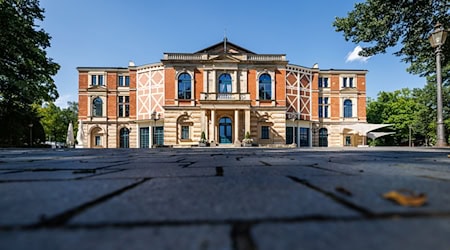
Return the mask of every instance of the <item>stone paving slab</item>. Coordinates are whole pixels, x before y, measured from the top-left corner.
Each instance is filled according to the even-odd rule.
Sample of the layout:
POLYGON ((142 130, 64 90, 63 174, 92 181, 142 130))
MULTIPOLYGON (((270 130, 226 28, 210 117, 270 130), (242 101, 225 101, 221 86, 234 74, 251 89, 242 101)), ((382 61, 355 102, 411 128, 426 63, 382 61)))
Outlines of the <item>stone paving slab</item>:
POLYGON ((250 220, 268 218, 319 216, 357 216, 358 213, 336 203, 319 193, 299 185, 286 177, 271 176, 270 178, 259 177, 255 179, 249 176, 234 176, 229 178, 224 177, 169 179, 161 179, 151 180, 140 186, 91 209, 73 219, 70 223, 93 224, 99 224, 109 222, 128 222, 149 221, 153 222, 174 221, 203 221, 250 220))
POLYGON ((337 250, 358 249, 370 250, 379 249, 388 250, 411 249, 447 249, 450 245, 450 220, 447 218, 423 219, 418 218, 408 219, 397 219, 393 218, 388 220, 354 221, 308 222, 284 224, 264 224, 256 225, 251 232, 256 249, 261 250, 304 249, 324 250, 333 249, 337 250))
POLYGON ((44 220, 62 213, 68 210, 118 190, 136 182, 135 180, 87 181, 80 180, 78 181, 47 181, 25 182, 10 182, 0 183, 0 226, 19 225, 28 225, 42 222, 44 220))
POLYGON ((118 250, 127 249, 144 250, 153 249, 176 250, 182 249, 189 250, 232 250, 232 243, 229 238, 230 230, 229 226, 182 226, 172 227, 163 226, 159 227, 143 228, 138 227, 122 228, 78 229, 44 229, 33 231, 26 231, 20 234, 13 232, 0 232, 0 242, 5 249, 25 250, 34 249, 51 249, 80 250, 103 249, 118 250))
POLYGON ((160 148, 156 149, 60 150, 0 150, 0 249, 62 249, 219 249, 242 250, 283 249, 448 249, 450 230, 450 177, 450 149, 416 148, 305 148, 298 149, 244 148, 203 148, 181 149, 160 148), (425 206, 416 208, 402 207, 382 198, 381 194, 396 189, 406 189, 427 194, 428 202, 425 206), (351 195, 341 191, 346 189, 351 195))

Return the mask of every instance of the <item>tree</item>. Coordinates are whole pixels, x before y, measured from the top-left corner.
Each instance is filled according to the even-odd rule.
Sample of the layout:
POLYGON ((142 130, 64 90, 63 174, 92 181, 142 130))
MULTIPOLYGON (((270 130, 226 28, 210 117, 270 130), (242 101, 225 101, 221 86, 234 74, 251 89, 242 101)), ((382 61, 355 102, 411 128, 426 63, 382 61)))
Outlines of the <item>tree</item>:
POLYGON ((395 132, 395 134, 384 139, 386 145, 398 145, 407 144, 409 137, 409 129, 414 127, 420 120, 418 110, 421 110, 421 104, 417 102, 415 97, 413 95, 413 91, 407 88, 406 88, 392 92, 379 92, 377 100, 370 100, 367 105, 367 121, 371 123, 392 124, 392 128, 395 132))
POLYGON ((22 145, 27 141, 23 136, 23 132, 28 130, 28 124, 36 122, 35 113, 31 105, 34 103, 41 103, 44 101, 54 101, 58 96, 56 87, 52 78, 58 71, 59 65, 48 58, 45 49, 50 46, 50 36, 34 22, 44 20, 44 10, 40 8, 38 0, 0 0, 0 7, 0 108, 0 126, 3 131, 7 131, 7 133, 0 133, 0 144, 7 145, 22 145))
MULTIPOLYGON (((433 75, 436 69, 435 64, 434 50, 430 44, 428 38, 436 23, 440 22, 446 29, 450 28, 450 14, 449 16, 450 2, 447 0, 400 0, 396 1, 374 0, 368 0, 365 2, 355 4, 354 10, 348 13, 348 16, 343 18, 337 17, 333 24, 338 32, 343 32, 346 40, 351 41, 358 44, 363 43, 363 50, 359 53, 364 56, 370 56, 386 52, 388 48, 399 46, 400 50, 396 51, 394 55, 402 57, 402 61, 410 64, 408 71, 415 74, 419 74, 423 76, 433 75)), ((450 41, 443 46, 443 57, 442 62, 443 68, 443 72, 449 72, 450 68, 450 41)), ((448 73, 443 76, 443 82, 448 81, 448 73)))
POLYGON ((48 141, 65 142, 66 140, 68 126, 71 121, 74 127, 74 133, 76 134, 77 127, 78 111, 78 104, 75 102, 68 102, 68 107, 63 109, 62 109, 51 102, 45 104, 41 107, 37 107, 38 113, 40 117, 40 121, 44 129, 46 137, 48 141))

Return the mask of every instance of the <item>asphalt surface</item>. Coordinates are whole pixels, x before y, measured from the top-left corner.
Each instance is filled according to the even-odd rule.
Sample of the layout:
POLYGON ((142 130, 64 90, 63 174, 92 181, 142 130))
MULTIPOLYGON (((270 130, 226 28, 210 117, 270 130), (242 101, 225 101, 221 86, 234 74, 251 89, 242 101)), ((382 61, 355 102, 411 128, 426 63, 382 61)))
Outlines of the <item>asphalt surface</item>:
POLYGON ((164 148, 160 149, 110 149, 100 150, 78 149, 67 150, 9 149, 0 150, 0 249, 201 249, 236 250, 293 249, 450 249, 450 149, 422 148, 334 148, 318 149, 222 148, 205 148, 177 149, 164 148), (390 191, 396 191, 404 196, 413 196, 411 200, 423 199, 417 204, 400 204, 383 196, 390 191))

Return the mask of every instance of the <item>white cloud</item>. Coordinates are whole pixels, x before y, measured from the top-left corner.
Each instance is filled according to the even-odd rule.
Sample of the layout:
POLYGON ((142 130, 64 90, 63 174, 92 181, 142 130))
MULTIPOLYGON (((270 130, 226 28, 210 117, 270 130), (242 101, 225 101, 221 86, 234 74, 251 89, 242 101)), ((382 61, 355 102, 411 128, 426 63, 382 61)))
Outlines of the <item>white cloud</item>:
POLYGON ((355 47, 354 50, 348 53, 346 58, 346 62, 351 62, 356 61, 363 62, 367 62, 367 60, 371 57, 364 57, 359 55, 359 52, 362 51, 361 45, 360 47, 359 45, 355 47))

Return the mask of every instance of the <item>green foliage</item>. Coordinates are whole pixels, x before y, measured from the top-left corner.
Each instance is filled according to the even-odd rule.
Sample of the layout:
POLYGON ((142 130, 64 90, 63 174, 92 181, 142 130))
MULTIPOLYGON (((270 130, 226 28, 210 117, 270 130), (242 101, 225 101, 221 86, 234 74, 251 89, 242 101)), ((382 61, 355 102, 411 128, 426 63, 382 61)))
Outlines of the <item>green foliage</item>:
MULTIPOLYGON (((380 92, 376 100, 369 100, 367 104, 367 121, 370 123, 393 124, 392 128, 397 134, 388 136, 375 140, 377 145, 407 145, 409 138, 409 130, 411 127, 412 139, 416 145, 431 145, 435 142, 436 132, 436 88, 432 78, 430 81, 423 89, 407 89, 397 90, 393 92, 380 92)), ((450 121, 450 107, 448 104, 450 100, 450 87, 444 87, 444 103, 446 103, 444 110, 444 122, 449 129, 450 121)), ((450 134, 447 128, 446 135, 450 134)))
MULTIPOLYGON (((343 18, 337 17, 333 24, 338 32, 343 32, 345 40, 358 44, 362 43, 363 49, 360 54, 364 56, 370 56, 382 53, 386 53, 388 48, 393 47, 401 47, 394 54, 401 57, 404 62, 410 64, 408 71, 415 74, 428 75, 434 74, 436 68, 435 63, 434 50, 431 46, 428 39, 436 23, 440 22, 446 29, 450 28, 450 18, 449 11, 450 5, 448 0, 400 0, 396 1, 374 0, 368 0, 364 2, 355 4, 354 10, 348 13, 348 16, 343 18)), ((450 42, 448 42, 442 47, 444 56, 442 60, 443 70, 450 70, 450 42)), ((449 77, 443 77, 444 82, 449 77)))
POLYGON ((51 141, 62 142, 66 140, 68 126, 71 121, 74 127, 74 134, 76 135, 77 128, 78 124, 77 122, 78 110, 78 104, 75 102, 68 102, 68 107, 63 109, 57 106, 53 103, 47 103, 41 107, 37 107, 37 111, 41 119, 40 121, 44 129, 47 140, 51 141))
POLYGON ((39 6, 39 1, 35 0, 0 0, 0 7, 0 108, 0 126, 3 132, 0 133, 0 144, 5 145, 14 145, 18 146, 23 145, 28 142, 24 135, 29 130, 28 123, 38 124, 35 111, 31 106, 32 104, 55 100, 58 95, 52 76, 56 74, 60 66, 53 62, 47 55, 45 49, 50 46, 50 36, 34 22, 44 20, 43 10, 39 6))

